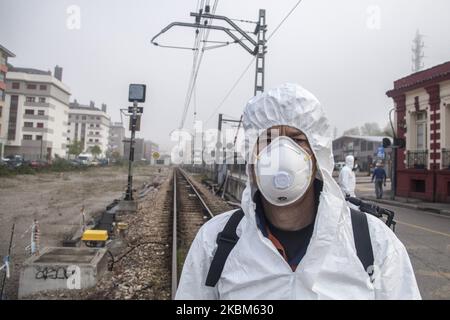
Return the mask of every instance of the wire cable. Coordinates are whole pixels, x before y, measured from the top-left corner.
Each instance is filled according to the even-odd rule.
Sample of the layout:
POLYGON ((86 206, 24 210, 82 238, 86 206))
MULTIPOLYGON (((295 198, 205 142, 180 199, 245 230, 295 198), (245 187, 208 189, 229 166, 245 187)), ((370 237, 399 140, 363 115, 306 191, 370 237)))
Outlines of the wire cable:
POLYGON ((241 80, 245 75, 249 69, 250 67, 254 62, 256 58, 257 57, 252 57, 252 58, 249 63, 244 70, 240 75, 238 78, 227 93, 219 104, 214 110, 206 122, 207 123, 213 118, 216 113, 223 105, 234 90, 241 80))
POLYGON ((295 10, 300 4, 303 0, 299 0, 294 6, 287 14, 277 26, 272 33, 268 36, 267 41, 269 41, 280 28, 289 17, 295 10))
MULTIPOLYGON (((256 58, 257 57, 253 57, 249 64, 247 66, 233 85, 219 104, 214 110, 213 112, 206 122, 207 123, 211 120, 219 109, 223 106, 225 102, 237 86, 248 70, 253 62, 256 58)), ((304 0, 299 0, 290 10, 280 22, 271 34, 268 36, 267 41, 269 41, 276 33, 290 16, 301 3, 304 0)), ((242 121, 242 116, 241 119, 242 121)))
MULTIPOLYGON (((200 68, 201 62, 202 62, 206 46, 206 42, 204 42, 197 63, 193 76, 192 82, 190 87, 189 87, 185 102, 185 106, 183 112, 182 119, 180 124, 179 129, 182 129, 184 126, 190 104, 192 98, 192 94, 196 85, 196 80, 197 82, 198 75, 200 68)), ((203 40, 206 41, 208 40, 210 29, 207 29, 206 33, 204 36, 204 38, 199 40, 199 42, 203 40)), ((218 5, 218 0, 215 0, 212 11, 213 16, 214 15, 218 5)), ((212 23, 213 19, 210 19, 209 23, 212 23)), ((206 5, 209 5, 209 0, 208 0, 206 5)))

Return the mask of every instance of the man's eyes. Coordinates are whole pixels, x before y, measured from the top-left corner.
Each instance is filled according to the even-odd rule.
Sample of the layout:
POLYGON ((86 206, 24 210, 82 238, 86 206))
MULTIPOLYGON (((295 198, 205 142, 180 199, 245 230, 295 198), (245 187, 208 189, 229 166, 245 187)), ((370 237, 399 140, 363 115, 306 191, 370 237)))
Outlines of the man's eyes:
MULTIPOLYGON (((259 143, 262 144, 266 145, 271 143, 272 140, 269 138, 265 139, 259 139, 259 143)), ((307 141, 306 139, 302 138, 291 138, 294 142, 299 143, 306 143, 307 141)))

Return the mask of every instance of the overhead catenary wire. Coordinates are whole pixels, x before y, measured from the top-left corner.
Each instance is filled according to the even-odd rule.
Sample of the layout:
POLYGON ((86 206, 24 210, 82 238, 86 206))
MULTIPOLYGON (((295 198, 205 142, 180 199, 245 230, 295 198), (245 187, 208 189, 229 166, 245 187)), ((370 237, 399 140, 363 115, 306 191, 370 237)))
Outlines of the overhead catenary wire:
POLYGON ((207 119, 206 123, 207 123, 213 118, 216 113, 223 105, 234 90, 241 80, 245 75, 249 69, 250 67, 254 62, 256 58, 257 57, 252 57, 250 61, 238 78, 231 87, 227 93, 219 104, 213 111, 209 118, 207 119))
MULTIPOLYGON (((184 125, 185 117, 185 112, 186 114, 187 110, 186 100, 187 102, 192 86, 193 88, 194 81, 195 71, 197 67, 198 61, 200 42, 202 38, 204 31, 204 29, 196 29, 196 35, 194 41, 194 49, 195 51, 193 57, 193 61, 191 73, 188 88, 188 90, 186 94, 184 106, 181 123, 180 127, 181 129, 184 125)), ((204 7, 204 0, 202 0, 197 2, 197 11, 204 7)))
POLYGON ((269 41, 280 28, 284 23, 290 16, 301 3, 304 0, 298 0, 297 2, 292 8, 281 21, 269 36, 268 35, 267 41, 269 41))
MULTIPOLYGON (((198 60, 196 61, 196 65, 193 69, 193 73, 192 76, 186 97, 183 113, 181 121, 179 128, 182 129, 184 126, 191 100, 194 89, 195 88, 201 63, 204 55, 206 45, 205 43, 200 51, 198 60)), ((210 29, 208 29, 202 39, 199 39, 199 43, 203 40, 207 41, 210 33, 210 29)), ((212 14, 214 14, 217 8, 218 4, 218 0, 215 0, 213 6, 212 10, 212 14)), ((210 19, 209 24, 214 20, 210 19)), ((209 0, 207 0, 207 5, 209 5, 209 0)), ((203 1, 202 4, 203 6, 203 1)))
MULTIPOLYGON (((219 104, 214 110, 206 122, 207 123, 213 118, 217 111, 221 108, 240 82, 247 72, 252 64, 256 57, 253 57, 250 62, 245 68, 238 78, 233 84, 230 89, 224 97, 219 104)), ((298 0, 296 3, 289 11, 275 28, 271 34, 268 37, 266 41, 269 41, 278 31, 285 22, 292 14, 295 10, 301 3, 304 0, 298 0)), ((238 133, 237 131, 236 136, 237 138, 238 133)), ((241 119, 242 121, 242 117, 241 115, 241 119)))

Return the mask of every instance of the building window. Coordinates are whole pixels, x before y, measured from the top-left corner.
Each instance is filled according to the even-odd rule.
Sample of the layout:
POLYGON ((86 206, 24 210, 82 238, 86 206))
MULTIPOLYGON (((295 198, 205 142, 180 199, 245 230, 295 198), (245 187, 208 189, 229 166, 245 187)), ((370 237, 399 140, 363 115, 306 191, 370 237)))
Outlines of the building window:
POLYGON ((100 117, 96 117, 96 120, 100 120, 100 117))
POLYGON ((72 124, 69 122, 68 125, 69 126, 72 124))
POLYGON ((79 120, 79 116, 76 116, 76 120, 79 120))
POLYGON ((37 123, 37 126, 35 127, 40 128, 44 128, 44 123, 37 123))
POLYGON ((25 114, 28 115, 34 115, 34 110, 30 109, 25 109, 25 114))
POLYGON ((5 91, 2 89, 0 89, 0 101, 4 101, 5 99, 5 91))
POLYGON ((427 139, 426 134, 427 136, 426 119, 426 112, 420 112, 416 114, 416 150, 426 150, 427 148, 427 139))
POLYGON ((0 81, 3 82, 4 82, 5 78, 5 73, 4 72, 0 72, 0 81))
POLYGON ((13 82, 12 85, 12 89, 20 89, 20 83, 18 82, 13 82))
POLYGON ((35 102, 36 101, 35 97, 26 97, 26 102, 35 102))
POLYGON ((70 133, 70 130, 67 130, 67 133, 70 133))
POLYGON ((47 85, 40 85, 40 90, 43 91, 47 90, 47 85))
POLYGON ((98 124, 96 124, 96 127, 99 128, 101 126, 98 124))
POLYGON ((16 138, 16 125, 17 121, 18 105, 18 97, 17 95, 13 95, 11 96, 10 107, 9 115, 8 130, 8 140, 15 140, 16 138))
POLYGON ((32 90, 36 90, 37 87, 36 84, 28 84, 27 87, 27 89, 32 90))
POLYGON ((24 127, 27 128, 33 128, 33 122, 24 122, 24 127))
POLYGON ((38 115, 40 116, 44 116, 45 115, 45 111, 43 110, 38 110, 38 115))
POLYGON ((93 139, 89 139, 89 142, 93 142, 93 139))
POLYGON ((94 124, 90 124, 90 128, 94 128, 94 124))
POLYGON ((99 135, 99 132, 95 132, 95 135, 99 135))
POLYGON ((86 120, 86 116, 82 116, 82 120, 86 120))
POLYGON ((43 140, 43 136, 41 135, 36 135, 36 140, 40 141, 43 140))
POLYGON ((32 140, 32 135, 23 135, 23 140, 32 140))
POLYGON ((94 116, 90 116, 90 119, 93 120, 94 120, 94 116))
POLYGON ((99 141, 99 139, 95 139, 95 142, 98 143, 99 141))
POLYGON ((45 103, 46 102, 46 98, 44 97, 39 97, 39 102, 41 103, 45 103))

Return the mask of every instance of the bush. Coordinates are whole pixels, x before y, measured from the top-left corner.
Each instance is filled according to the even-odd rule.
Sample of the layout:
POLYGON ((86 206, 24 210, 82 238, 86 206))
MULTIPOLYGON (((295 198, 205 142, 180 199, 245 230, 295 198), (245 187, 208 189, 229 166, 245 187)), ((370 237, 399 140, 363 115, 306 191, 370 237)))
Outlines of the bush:
POLYGON ((15 169, 15 173, 18 174, 35 174, 36 172, 35 170, 28 165, 24 164, 26 165, 21 165, 21 166, 15 169))
POLYGON ((55 159, 48 168, 49 171, 56 172, 62 172, 78 170, 86 170, 88 166, 79 165, 77 166, 71 163, 71 162, 61 158, 55 159))
POLYGON ((15 175, 15 171, 11 169, 5 165, 0 165, 0 176, 10 176, 15 175))

